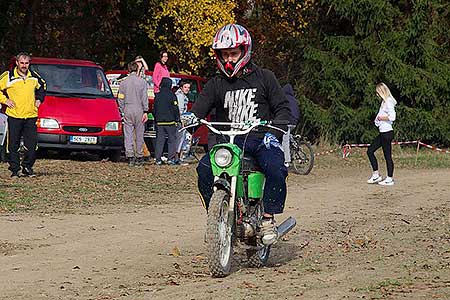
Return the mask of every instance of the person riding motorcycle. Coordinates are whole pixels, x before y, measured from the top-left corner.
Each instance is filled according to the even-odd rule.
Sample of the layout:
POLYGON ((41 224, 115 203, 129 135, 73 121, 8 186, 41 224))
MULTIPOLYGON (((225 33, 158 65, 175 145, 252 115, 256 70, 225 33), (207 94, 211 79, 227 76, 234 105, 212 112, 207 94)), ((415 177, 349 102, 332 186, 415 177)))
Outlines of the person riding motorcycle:
MULTIPOLYGON (((273 72, 259 67, 251 61, 252 49, 252 40, 250 34, 243 26, 236 24, 229 24, 220 28, 214 36, 212 47, 214 51, 219 74, 209 80, 191 109, 191 118, 205 118, 215 107, 215 121, 222 122, 257 122, 263 120, 268 121, 285 131, 290 117, 289 103, 280 85, 273 72)), ((284 164, 284 154, 279 141, 284 132, 259 126, 246 137, 236 137, 236 144, 248 154, 255 158, 266 177, 263 200, 264 208, 264 214, 260 229, 262 241, 265 245, 273 244, 277 239, 277 232, 273 214, 281 214, 284 208, 287 190, 286 185, 287 169, 284 164)), ((200 161, 197 168, 198 184, 204 207, 208 209, 209 202, 212 195, 214 178, 212 172, 209 156, 207 153, 200 161)))

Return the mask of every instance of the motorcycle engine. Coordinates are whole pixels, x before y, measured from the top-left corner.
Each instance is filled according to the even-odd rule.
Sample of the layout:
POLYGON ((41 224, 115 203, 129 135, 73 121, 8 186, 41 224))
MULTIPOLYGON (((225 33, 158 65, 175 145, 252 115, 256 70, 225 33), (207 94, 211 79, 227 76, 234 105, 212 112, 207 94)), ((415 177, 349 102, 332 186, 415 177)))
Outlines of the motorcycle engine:
POLYGON ((255 229, 250 223, 244 222, 243 221, 244 233, 244 237, 247 238, 253 237, 255 234, 255 229))

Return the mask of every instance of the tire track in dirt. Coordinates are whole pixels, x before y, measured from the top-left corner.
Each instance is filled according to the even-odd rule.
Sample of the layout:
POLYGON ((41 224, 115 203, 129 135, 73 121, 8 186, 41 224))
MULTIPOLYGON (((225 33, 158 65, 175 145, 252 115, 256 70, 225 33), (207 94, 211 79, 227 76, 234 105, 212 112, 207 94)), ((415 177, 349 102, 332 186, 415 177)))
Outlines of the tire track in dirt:
POLYGON ((280 222, 290 214, 298 219, 298 227, 283 241, 274 246, 268 267, 260 269, 248 269, 242 259, 231 275, 222 279, 211 279, 207 269, 205 248, 203 243, 205 214, 194 193, 171 194, 174 203, 151 205, 149 199, 140 204, 92 205, 89 214, 43 214, 23 213, 0 216, 0 266, 0 287, 3 299, 212 299, 226 296, 232 299, 334 299, 376 298, 443 299, 450 295, 449 208, 448 170, 396 170, 396 185, 392 187, 365 185, 366 169, 344 169, 338 171, 317 168, 309 176, 290 176, 288 201, 284 215, 276 218, 280 222))

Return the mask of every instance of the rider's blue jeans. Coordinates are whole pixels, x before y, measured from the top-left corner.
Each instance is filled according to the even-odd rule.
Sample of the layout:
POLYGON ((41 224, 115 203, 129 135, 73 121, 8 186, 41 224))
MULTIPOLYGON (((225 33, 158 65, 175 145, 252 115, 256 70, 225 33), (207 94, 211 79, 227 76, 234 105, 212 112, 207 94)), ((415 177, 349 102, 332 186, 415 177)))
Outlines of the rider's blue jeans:
MULTIPOLYGON (((253 156, 257 161, 266 177, 263 199, 264 209, 265 213, 274 214, 278 214, 283 212, 287 192, 286 183, 286 179, 288 172, 284 164, 284 154, 281 149, 274 147, 267 149, 262 143, 262 139, 249 136, 245 142, 245 152, 253 156)), ((209 153, 207 153, 200 161, 197 167, 198 181, 198 188, 202 197, 206 210, 213 193, 213 188, 214 178, 211 167, 209 153)), ((238 137, 235 140, 236 144, 242 149, 244 138, 238 137)))

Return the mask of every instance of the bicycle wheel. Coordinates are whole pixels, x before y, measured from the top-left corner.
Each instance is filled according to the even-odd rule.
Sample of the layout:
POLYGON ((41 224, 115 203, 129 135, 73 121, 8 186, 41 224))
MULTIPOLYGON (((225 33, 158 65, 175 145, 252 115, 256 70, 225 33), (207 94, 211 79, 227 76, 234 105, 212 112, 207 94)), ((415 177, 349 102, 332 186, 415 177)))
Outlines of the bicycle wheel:
POLYGON ((295 138, 295 142, 291 143, 291 166, 294 173, 298 174, 305 175, 309 174, 313 167, 314 161, 314 153, 312 147, 309 142, 301 141, 295 138))

